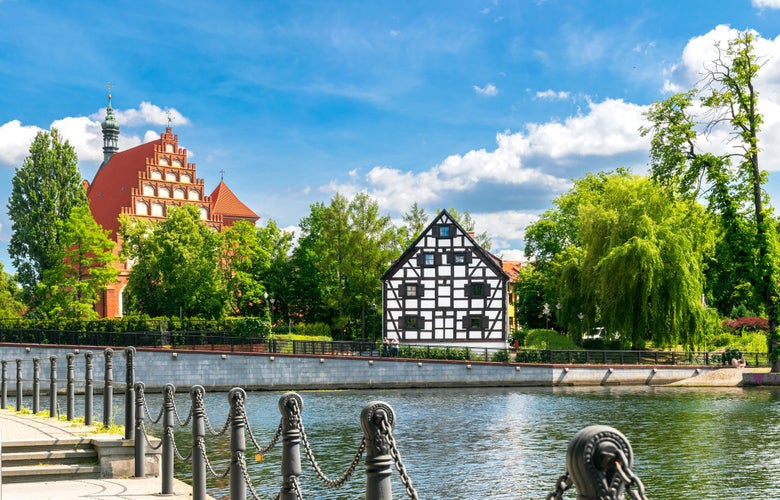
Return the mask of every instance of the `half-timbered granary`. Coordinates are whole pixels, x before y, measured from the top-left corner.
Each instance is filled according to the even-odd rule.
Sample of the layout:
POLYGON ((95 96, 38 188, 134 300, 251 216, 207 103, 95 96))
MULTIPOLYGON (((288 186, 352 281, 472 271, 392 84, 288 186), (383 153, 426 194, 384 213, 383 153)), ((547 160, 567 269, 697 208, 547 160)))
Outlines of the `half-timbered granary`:
POLYGON ((505 347, 508 328, 507 306, 509 277, 502 269, 501 260, 484 250, 450 215, 446 210, 442 210, 432 222, 382 277, 383 289, 384 333, 389 339, 398 338, 400 342, 428 345, 453 345, 479 347, 505 347))

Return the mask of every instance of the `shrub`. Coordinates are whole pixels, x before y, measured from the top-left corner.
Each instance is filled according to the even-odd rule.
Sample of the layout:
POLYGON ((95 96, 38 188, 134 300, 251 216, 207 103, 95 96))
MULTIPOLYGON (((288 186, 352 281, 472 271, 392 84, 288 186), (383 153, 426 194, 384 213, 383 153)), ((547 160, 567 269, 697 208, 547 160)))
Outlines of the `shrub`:
POLYGON ((331 331, 330 327, 326 324, 321 322, 310 324, 303 324, 295 326, 295 333, 302 336, 307 337, 331 337, 331 331))
POLYGON ((769 329, 768 319, 759 317, 751 316, 753 317, 741 317, 723 321, 723 326, 734 331, 756 331, 760 330, 765 331, 769 329))
POLYGON ((495 362, 499 362, 508 363, 509 361, 509 354, 507 350, 502 350, 495 352, 491 357, 491 361, 495 362))

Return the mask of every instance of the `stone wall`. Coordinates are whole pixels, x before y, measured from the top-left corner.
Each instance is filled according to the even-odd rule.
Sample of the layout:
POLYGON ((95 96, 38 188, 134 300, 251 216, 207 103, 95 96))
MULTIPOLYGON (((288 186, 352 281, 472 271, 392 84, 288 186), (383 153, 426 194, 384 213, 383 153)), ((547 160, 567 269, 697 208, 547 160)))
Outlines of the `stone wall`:
MULTIPOLYGON (((226 390, 238 386, 251 390, 305 390, 309 389, 504 386, 604 385, 661 385, 692 377, 718 367, 611 365, 546 365, 382 358, 331 356, 297 356, 276 354, 226 353, 148 349, 140 348, 135 353, 135 380, 144 382, 147 392, 160 391, 167 382, 182 388, 200 383, 207 391, 226 390)), ((15 344, 0 344, 0 360, 7 360, 8 393, 15 391, 16 369, 15 358, 23 359, 23 375, 25 392, 32 387, 32 357, 40 358, 41 389, 45 392, 48 388, 51 356, 57 356, 56 370, 59 388, 64 388, 67 374, 66 354, 78 351, 74 366, 76 380, 83 381, 85 362, 83 355, 87 350, 93 351, 93 378, 95 391, 100 393, 104 376, 104 349, 80 347, 22 346, 15 344)), ((113 365, 114 393, 122 393, 126 376, 124 350, 115 348, 112 358, 113 365)))

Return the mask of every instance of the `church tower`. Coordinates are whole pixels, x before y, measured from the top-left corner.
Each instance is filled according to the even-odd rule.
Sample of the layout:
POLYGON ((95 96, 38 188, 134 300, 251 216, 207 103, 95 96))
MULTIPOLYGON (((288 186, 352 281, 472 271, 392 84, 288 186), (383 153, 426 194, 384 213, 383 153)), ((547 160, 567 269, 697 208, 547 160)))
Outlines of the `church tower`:
POLYGON ((119 125, 114 115, 111 103, 110 85, 109 84, 108 102, 105 119, 102 123, 103 139, 103 145, 104 159, 101 167, 107 164, 114 153, 118 152, 119 125))

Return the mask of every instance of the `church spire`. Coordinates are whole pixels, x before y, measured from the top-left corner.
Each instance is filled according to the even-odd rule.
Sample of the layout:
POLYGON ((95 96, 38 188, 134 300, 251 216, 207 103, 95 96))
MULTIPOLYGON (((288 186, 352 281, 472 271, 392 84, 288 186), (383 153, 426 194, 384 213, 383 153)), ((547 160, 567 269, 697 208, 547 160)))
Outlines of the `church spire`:
POLYGON ((102 123, 103 139, 103 148, 104 156, 103 165, 107 164, 113 154, 118 152, 119 125, 114 115, 112 106, 111 105, 111 86, 109 83, 108 88, 108 102, 105 119, 102 123))

